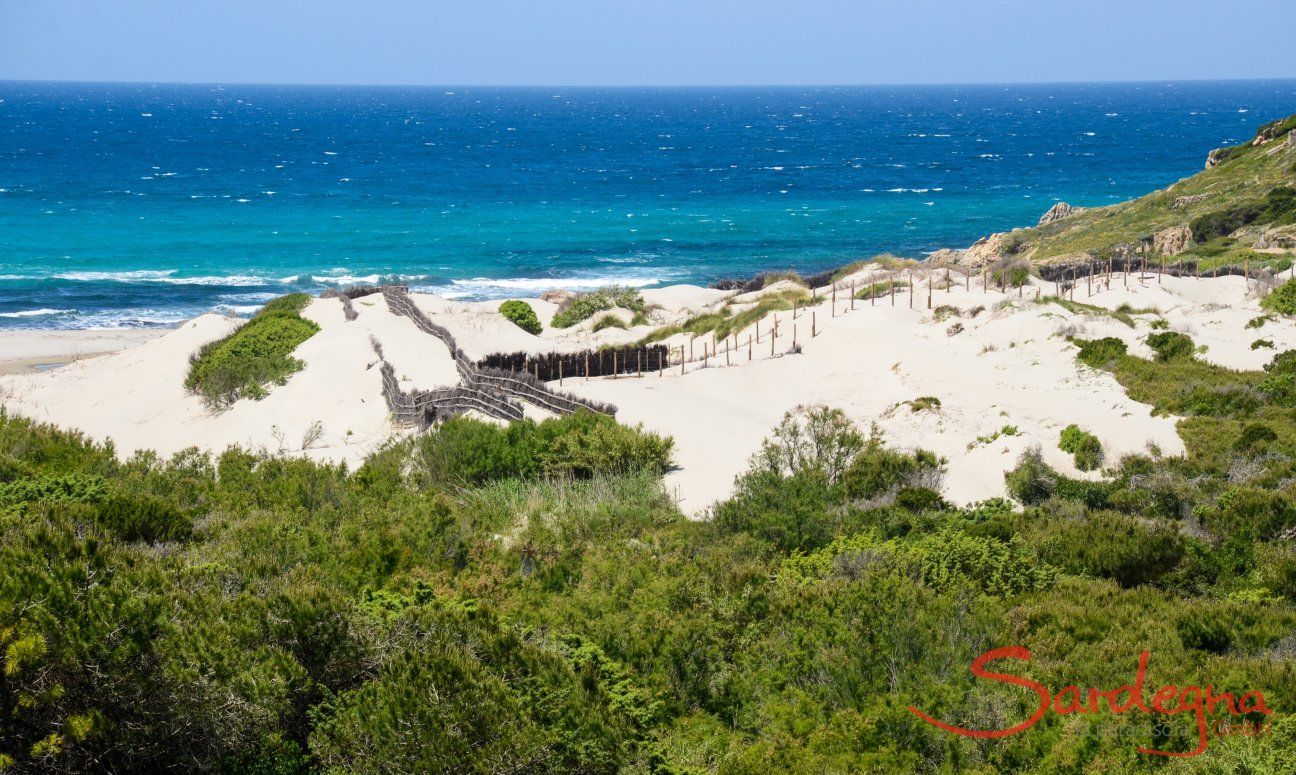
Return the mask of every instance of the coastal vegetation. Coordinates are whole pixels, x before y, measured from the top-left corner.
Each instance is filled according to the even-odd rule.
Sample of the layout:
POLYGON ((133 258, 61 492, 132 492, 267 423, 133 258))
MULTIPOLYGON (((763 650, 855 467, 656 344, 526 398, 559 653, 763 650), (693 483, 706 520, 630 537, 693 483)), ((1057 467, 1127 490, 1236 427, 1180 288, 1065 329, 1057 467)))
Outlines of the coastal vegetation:
POLYGON ((1296 222, 1296 143, 1291 140, 1296 115, 1263 124, 1249 142, 1210 153, 1207 169, 1170 186, 1130 201, 1104 207, 1082 209, 1045 224, 1000 235, 994 254, 1003 259, 1022 258, 1038 263, 1056 261, 1101 261, 1140 253, 1168 262, 1192 262, 1199 270, 1246 264, 1283 271, 1291 266, 1291 251, 1296 250, 1296 233, 1290 229, 1296 222), (1287 252, 1254 248, 1266 232, 1285 234, 1276 244, 1287 245, 1287 252), (1157 236, 1181 229, 1179 240, 1159 241, 1157 236))
MULTIPOLYGON (((954 508, 938 495, 943 461, 927 451, 895 449, 826 406, 792 411, 773 432, 709 522, 683 519, 658 478, 670 461, 670 441, 595 415, 501 425, 459 418, 377 453, 357 469, 232 448, 216 456, 189 450, 166 461, 146 452, 121 462, 112 449, 46 426, 0 414, 0 705, 0 759, 7 771, 184 770, 273 773, 491 771, 501 765, 534 772, 946 771, 993 772, 1075 767, 1139 772, 1160 769, 1137 745, 1187 752, 1197 739, 1190 714, 1154 719, 1049 715, 1027 732, 986 745, 926 725, 908 707, 982 728, 1003 728, 1029 714, 1030 693, 972 678, 966 663, 995 644, 1029 643, 1033 657, 1023 672, 1045 685, 1117 686, 1149 650, 1148 684, 1215 685, 1219 691, 1263 690, 1271 708, 1296 703, 1296 680, 1288 668, 1296 622, 1296 557, 1283 537, 1296 523, 1295 353, 1284 353, 1262 374, 1229 372, 1191 358, 1149 362, 1092 342, 1079 347, 1133 389, 1169 396, 1191 450, 1186 460, 1141 454, 1113 462, 1107 482, 1068 480, 1029 452, 1005 480, 1012 497, 954 508), (1185 409, 1175 392, 1254 387, 1257 407, 1185 409)), ((1219 737, 1183 771, 1282 772, 1296 729, 1284 714, 1256 737, 1219 737)))
POLYGON ((319 325, 299 315, 311 298, 305 294, 298 293, 280 297, 268 303, 245 323, 228 336, 208 343, 192 356, 184 385, 187 389, 202 396, 211 406, 224 407, 243 397, 258 399, 265 396, 269 385, 286 383, 287 378, 303 367, 303 362, 291 356, 296 347, 319 331, 319 325))
POLYGON ((508 300, 501 303, 498 310, 504 317, 525 331, 534 335, 539 335, 542 330, 542 326, 534 310, 528 302, 520 300, 508 300))
POLYGON ((568 328, 588 319, 599 312, 616 308, 623 308, 635 313, 644 313, 647 307, 641 294, 634 288, 619 286, 609 286, 593 291, 577 294, 563 302, 553 317, 551 324, 554 328, 568 328))
POLYGON ((1094 435, 1082 429, 1078 425, 1072 424, 1063 429, 1060 435, 1059 446, 1061 450, 1072 454, 1078 471, 1092 471, 1100 467, 1102 463, 1102 448, 1100 440, 1094 435))

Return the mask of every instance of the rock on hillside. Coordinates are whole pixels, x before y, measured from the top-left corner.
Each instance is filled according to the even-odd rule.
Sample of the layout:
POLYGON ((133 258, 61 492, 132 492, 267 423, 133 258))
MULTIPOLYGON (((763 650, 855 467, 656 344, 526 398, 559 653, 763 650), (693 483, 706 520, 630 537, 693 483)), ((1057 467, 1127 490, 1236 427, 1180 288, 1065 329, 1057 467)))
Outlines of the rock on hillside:
POLYGON ((1061 219, 1078 212, 1081 212, 1084 208, 1073 206, 1065 202, 1059 201, 1041 216, 1037 225, 1044 225, 1061 219))

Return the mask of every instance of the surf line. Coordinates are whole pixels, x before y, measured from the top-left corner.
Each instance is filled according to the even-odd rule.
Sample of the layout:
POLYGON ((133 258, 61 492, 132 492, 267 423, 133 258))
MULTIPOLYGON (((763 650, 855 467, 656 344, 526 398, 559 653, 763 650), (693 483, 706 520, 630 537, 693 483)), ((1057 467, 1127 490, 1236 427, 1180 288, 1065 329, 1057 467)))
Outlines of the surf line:
POLYGON ((924 721, 946 731, 969 738, 996 739, 1022 733, 1038 723, 1050 709, 1059 715, 1100 713, 1100 699, 1106 699, 1111 713, 1122 714, 1136 709, 1144 713, 1171 715, 1192 711, 1195 716, 1198 735, 1198 746, 1189 752, 1174 752, 1138 747, 1138 753, 1183 758, 1197 756, 1206 750, 1209 742, 1207 718, 1221 702, 1233 716, 1258 713, 1267 716, 1272 714, 1259 690, 1248 691, 1239 698, 1230 693, 1215 694, 1213 685, 1163 686, 1153 694, 1150 703, 1145 700, 1144 682, 1150 651, 1141 652, 1134 682, 1108 691, 1089 688, 1087 704, 1081 704, 1081 689, 1075 685, 1065 686, 1054 695, 1042 684, 1023 677, 986 670, 986 663, 1004 659, 1031 660, 1031 652, 1023 646, 1007 646, 986 651, 971 662, 970 671, 976 677, 1029 689, 1038 695, 1039 703, 1034 713, 1023 722, 1002 730, 972 730, 945 723, 912 706, 907 709, 924 721), (1167 704, 1177 699, 1177 704, 1167 704))

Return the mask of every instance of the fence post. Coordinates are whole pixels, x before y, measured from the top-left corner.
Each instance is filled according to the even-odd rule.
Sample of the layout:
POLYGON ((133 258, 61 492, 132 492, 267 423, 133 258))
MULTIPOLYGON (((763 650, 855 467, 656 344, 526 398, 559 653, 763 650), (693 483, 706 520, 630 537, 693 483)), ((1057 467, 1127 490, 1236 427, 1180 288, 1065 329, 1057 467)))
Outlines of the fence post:
POLYGON ((563 384, 563 360, 560 356, 558 366, 559 380, 560 388, 563 384))
POLYGON ((797 303, 796 299, 793 299, 793 307, 792 309, 793 313, 793 317, 794 321, 797 317, 798 313, 797 307, 797 303))
POLYGON ((817 335, 817 330, 815 314, 812 310, 812 339, 817 335))
POLYGON ((749 333, 748 340, 748 360, 751 361, 752 359, 752 337, 749 333))
POLYGON ((660 349, 657 352, 657 357, 659 369, 659 378, 663 377, 664 370, 662 360, 662 353, 660 349))
POLYGON ((928 277, 928 284, 927 307, 930 310, 932 307, 932 303, 933 281, 931 274, 929 270, 928 277))
POLYGON ((832 308, 831 312, 831 316, 835 318, 836 312, 836 282, 833 282, 831 289, 831 304, 832 308))
POLYGON ((758 318, 755 322, 756 343, 760 343, 760 332, 759 327, 760 319, 758 318))
POLYGON ((796 346, 797 334, 797 327, 795 323, 793 323, 792 329, 792 349, 795 350, 797 345, 796 346))
POLYGON ((988 268, 983 267, 983 293, 988 294, 988 268))
POLYGON ((725 353, 726 357, 726 366, 730 366, 730 342, 728 338, 726 338, 726 349, 725 353))
POLYGON ((777 328, 775 328, 771 334, 770 339, 771 346, 770 353, 771 357, 773 357, 775 353, 775 347, 777 336, 777 328))
POLYGON ((641 378, 642 376, 642 349, 636 351, 637 371, 637 376, 641 378))
POLYGON ((913 310, 913 299, 914 295, 913 288, 913 272, 911 268, 908 273, 909 287, 909 308, 913 310))
POLYGON ((888 279, 889 287, 889 295, 892 308, 895 306, 894 281, 894 274, 890 275, 888 279))
POLYGON ((684 357, 684 349, 683 345, 680 345, 681 369, 681 375, 685 374, 686 361, 684 357))
POLYGON ((852 279, 850 290, 850 308, 852 311, 855 309, 856 293, 856 282, 852 279))
POLYGON ((590 375, 589 350, 587 350, 585 354, 585 377, 587 381, 590 375))
POLYGON ((613 377, 619 376, 618 361, 618 352, 615 350, 613 350, 612 357, 612 373, 613 377))
POLYGON ((704 367, 709 366, 709 358, 708 343, 704 341, 703 348, 703 357, 704 367))

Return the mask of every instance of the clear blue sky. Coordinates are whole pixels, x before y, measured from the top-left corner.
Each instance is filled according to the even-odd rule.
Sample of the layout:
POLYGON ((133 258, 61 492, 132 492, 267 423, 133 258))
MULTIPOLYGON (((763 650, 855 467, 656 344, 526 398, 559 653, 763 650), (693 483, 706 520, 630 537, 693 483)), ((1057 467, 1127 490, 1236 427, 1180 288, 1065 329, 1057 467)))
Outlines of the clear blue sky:
POLYGON ((745 84, 836 84, 1142 80, 1295 77, 1296 0, 1082 0, 1078 2, 957 0, 399 0, 0 0, 0 79, 303 83, 620 85, 745 84))

